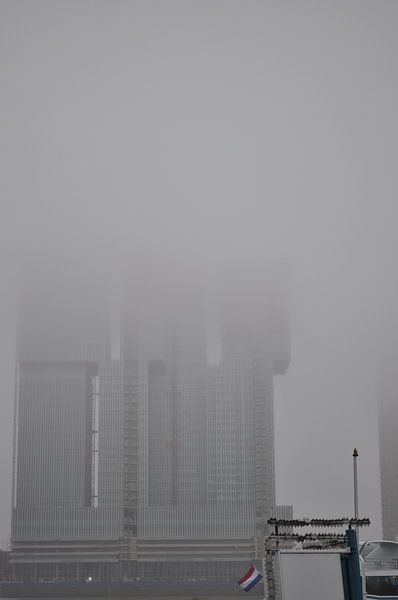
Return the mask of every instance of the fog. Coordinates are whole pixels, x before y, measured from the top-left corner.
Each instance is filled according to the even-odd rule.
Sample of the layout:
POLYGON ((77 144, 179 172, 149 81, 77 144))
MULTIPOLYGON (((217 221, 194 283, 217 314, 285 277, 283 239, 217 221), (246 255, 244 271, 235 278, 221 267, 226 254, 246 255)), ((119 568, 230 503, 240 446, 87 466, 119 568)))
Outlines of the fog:
POLYGON ((0 543, 5 548, 10 534, 12 442, 16 296, 24 273, 43 273, 50 290, 55 283, 46 265, 64 272, 82 264, 97 273, 116 273, 132 259, 144 270, 148 264, 202 273, 207 282, 219 281, 225 269, 236 269, 237 281, 246 265, 276 264, 286 275, 292 360, 286 374, 274 378, 277 499, 280 504, 293 504, 296 516, 337 516, 353 514, 352 448, 359 447, 359 512, 373 521, 366 537, 381 536, 376 404, 381 356, 389 355, 397 333, 397 223, 398 79, 398 6, 395 0, 365 1, 156 0, 2 0, 0 4, 1 240, 0 380, 1 398, 0 443, 0 543))

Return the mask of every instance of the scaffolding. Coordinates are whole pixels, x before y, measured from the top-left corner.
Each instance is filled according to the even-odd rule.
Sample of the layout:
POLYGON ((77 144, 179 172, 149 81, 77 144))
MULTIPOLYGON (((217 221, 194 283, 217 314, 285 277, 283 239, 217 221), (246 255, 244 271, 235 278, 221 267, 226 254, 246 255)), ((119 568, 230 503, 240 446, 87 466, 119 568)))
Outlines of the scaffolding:
POLYGON ((265 516, 275 505, 274 462, 273 419, 273 408, 272 387, 269 383, 269 375, 266 349, 262 336, 255 336, 252 347, 253 355, 253 378, 255 433, 255 494, 256 516, 256 532, 257 546, 260 550, 264 536, 268 531, 264 530, 265 516))
POLYGON ((133 560, 137 559, 137 516, 138 494, 138 371, 139 365, 136 352, 137 336, 137 328, 133 320, 126 324, 123 348, 123 405, 124 409, 123 454, 123 505, 124 509, 123 522, 123 537, 120 543, 120 557, 121 561, 133 560))
POLYGON ((91 506, 96 508, 98 505, 98 455, 99 449, 98 445, 99 439, 98 419, 99 401, 99 378, 97 374, 91 378, 91 427, 92 425, 91 434, 91 506))

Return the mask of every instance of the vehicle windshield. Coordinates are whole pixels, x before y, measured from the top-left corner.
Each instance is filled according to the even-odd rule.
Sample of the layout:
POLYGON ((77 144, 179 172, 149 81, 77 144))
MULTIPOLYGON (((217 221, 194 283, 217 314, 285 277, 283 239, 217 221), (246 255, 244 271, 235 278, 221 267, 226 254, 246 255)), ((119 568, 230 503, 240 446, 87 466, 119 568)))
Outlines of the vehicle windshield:
POLYGON ((370 594, 378 596, 394 596, 398 597, 398 576, 371 576, 366 578, 366 588, 367 594, 370 594))

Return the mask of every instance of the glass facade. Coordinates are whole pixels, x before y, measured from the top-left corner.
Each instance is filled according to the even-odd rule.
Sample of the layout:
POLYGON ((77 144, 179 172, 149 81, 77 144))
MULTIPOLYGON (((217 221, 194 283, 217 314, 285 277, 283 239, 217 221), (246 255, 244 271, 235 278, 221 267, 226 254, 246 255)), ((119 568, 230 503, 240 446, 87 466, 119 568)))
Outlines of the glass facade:
POLYGON ((273 374, 287 368, 288 354, 283 357, 279 346, 276 366, 274 339, 252 314, 249 323, 237 324, 226 316, 221 325, 221 364, 210 367, 206 364, 206 316, 200 294, 190 293, 181 298, 153 299, 145 304, 137 300, 135 287, 122 294, 118 315, 111 314, 105 297, 86 294, 76 299, 65 283, 50 294, 45 311, 39 295, 26 296, 19 324, 12 536, 12 562, 21 577, 66 579, 141 577, 144 572, 174 578, 180 571, 194 576, 195 566, 178 567, 179 561, 196 563, 196 572, 210 576, 216 562, 255 560, 261 555, 265 520, 275 509, 273 417, 273 374))
POLYGON ((119 537, 121 533, 122 511, 122 479, 121 474, 122 436, 122 397, 119 365, 99 364, 99 413, 98 430, 93 431, 91 383, 87 374, 93 366, 80 363, 22 363, 19 367, 18 428, 12 536, 14 540, 95 537, 119 537), (95 433, 98 439, 98 448, 92 448, 95 433), (98 452, 98 464, 92 453, 98 452), (91 498, 96 488, 98 493, 96 498, 91 498))
POLYGON ((398 541, 398 444, 397 440, 398 420, 398 374, 394 360, 398 351, 397 345, 394 346, 395 351, 385 358, 381 367, 379 391, 378 421, 379 435, 379 448, 382 514, 383 539, 398 541))

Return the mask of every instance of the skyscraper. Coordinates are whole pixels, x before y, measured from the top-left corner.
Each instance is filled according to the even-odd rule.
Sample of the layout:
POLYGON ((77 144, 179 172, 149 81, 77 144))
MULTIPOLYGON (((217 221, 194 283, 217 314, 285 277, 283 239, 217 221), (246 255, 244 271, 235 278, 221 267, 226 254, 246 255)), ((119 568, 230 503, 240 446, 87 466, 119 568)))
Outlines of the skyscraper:
POLYGON ((152 271, 139 276, 133 269, 127 273, 116 295, 105 285, 98 284, 91 273, 54 276, 50 285, 30 283, 21 303, 18 343, 12 544, 12 560, 17 576, 27 580, 50 579, 111 579, 142 577, 170 578, 218 575, 223 577, 236 572, 236 561, 254 560, 261 556, 266 517, 276 513, 273 433, 273 374, 285 372, 289 361, 289 345, 284 301, 275 282, 260 274, 235 284, 224 289, 220 304, 220 363, 209 367, 206 361, 206 310, 202 286, 190 275, 165 271, 159 276, 152 271))
POLYGON ((121 384, 121 364, 110 359, 109 318, 104 290, 92 273, 75 272, 69 275, 60 268, 43 277, 32 277, 21 292, 18 328, 13 504, 12 515, 12 559, 17 576, 25 580, 83 577, 91 574, 90 562, 93 558, 110 563, 117 560, 119 549, 118 541, 123 520, 123 478, 122 455, 123 394, 121 384))
POLYGON ((382 515, 383 539, 398 541, 398 441, 397 437, 398 425, 398 375, 394 359, 397 355, 397 348, 396 344, 393 351, 391 347, 389 355, 384 358, 382 366, 379 387, 379 403, 378 407, 379 425, 379 445, 382 515))

